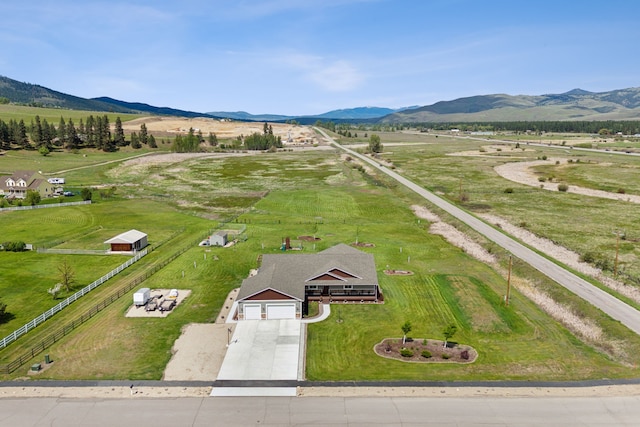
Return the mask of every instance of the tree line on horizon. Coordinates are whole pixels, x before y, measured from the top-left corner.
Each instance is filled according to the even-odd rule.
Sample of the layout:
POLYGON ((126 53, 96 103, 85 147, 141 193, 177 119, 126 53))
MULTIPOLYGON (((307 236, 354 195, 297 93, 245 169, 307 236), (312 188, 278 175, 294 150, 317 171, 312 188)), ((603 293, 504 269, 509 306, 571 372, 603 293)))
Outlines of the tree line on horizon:
POLYGON ((116 151, 121 146, 127 145, 120 117, 116 119, 113 135, 110 129, 110 124, 107 115, 95 117, 91 114, 84 122, 81 118, 77 127, 71 118, 66 121, 62 116, 57 127, 36 115, 28 126, 23 119, 19 121, 12 119, 7 122, 0 119, 0 148, 7 150, 14 148, 21 149, 51 150, 57 148, 62 148, 71 150, 82 148, 96 148, 106 152, 116 151))
MULTIPOLYGON (((149 133, 145 123, 140 124, 140 132, 131 132, 128 141, 125 135, 120 117, 116 117, 113 133, 107 115, 95 117, 91 114, 84 122, 81 118, 77 127, 71 118, 66 121, 61 117, 57 127, 36 115, 27 126, 23 119, 19 120, 10 119, 7 123, 0 118, 0 149, 5 150, 17 149, 32 150, 38 150, 41 154, 46 155, 52 150, 57 149, 75 150, 85 148, 93 148, 108 152, 116 151, 121 147, 131 145, 133 149, 138 149, 145 145, 151 148, 157 148, 157 143, 155 137, 149 133)), ((272 127, 265 122, 263 134, 257 132, 246 137, 240 136, 237 141, 227 147, 223 143, 220 148, 238 148, 242 146, 249 150, 264 150, 283 147, 281 137, 274 135, 272 127)), ((201 144, 207 141, 212 148, 218 146, 218 140, 216 135, 210 132, 206 141, 201 132, 190 128, 186 135, 177 134, 171 146, 171 151, 178 152, 195 152, 204 151, 201 144)))
POLYGON ((344 136, 348 136, 348 131, 355 129, 363 131, 395 131, 410 128, 417 128, 423 130, 445 130, 458 129, 465 132, 479 132, 483 131, 504 132, 565 133, 602 134, 603 129, 611 134, 635 135, 640 133, 640 120, 577 121, 500 121, 478 122, 444 122, 398 123, 377 123, 373 124, 353 123, 336 123, 332 121, 325 121, 317 120, 314 125, 330 130, 344 136))
POLYGON ((572 133, 595 134, 602 134, 601 130, 608 130, 610 134, 616 134, 619 132, 624 135, 633 135, 640 134, 640 121, 636 120, 622 121, 617 121, 609 120, 607 121, 521 121, 487 122, 467 122, 427 123, 415 124, 413 125, 421 128, 439 130, 449 130, 453 128, 463 131, 494 131, 498 132, 507 131, 523 133, 527 132, 542 133, 572 133))

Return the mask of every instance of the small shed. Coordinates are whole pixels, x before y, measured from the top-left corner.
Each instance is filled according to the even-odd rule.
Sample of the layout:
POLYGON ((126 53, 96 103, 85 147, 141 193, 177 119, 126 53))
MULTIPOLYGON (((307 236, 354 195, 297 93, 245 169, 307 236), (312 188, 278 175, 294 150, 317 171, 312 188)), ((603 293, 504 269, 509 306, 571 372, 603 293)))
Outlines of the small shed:
POLYGON ((131 252, 140 250, 148 245, 148 239, 147 234, 134 229, 118 235, 104 242, 105 244, 109 244, 111 252, 131 252))
POLYGON ((217 231, 217 232, 211 235, 210 238, 210 245, 213 246, 224 246, 227 244, 228 240, 228 233, 225 231, 217 231))

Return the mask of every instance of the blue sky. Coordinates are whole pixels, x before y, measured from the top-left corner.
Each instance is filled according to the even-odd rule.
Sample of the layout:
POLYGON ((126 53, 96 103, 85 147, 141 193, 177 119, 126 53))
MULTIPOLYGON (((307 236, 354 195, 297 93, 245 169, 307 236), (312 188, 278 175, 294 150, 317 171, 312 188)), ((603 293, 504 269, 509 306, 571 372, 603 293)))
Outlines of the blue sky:
POLYGON ((323 113, 335 109, 363 106, 398 107, 428 104, 468 96, 496 93, 537 95, 564 92, 576 88, 597 92, 639 86, 640 2, 635 0, 582 1, 558 0, 262 0, 103 0, 1 0, 0 13, 0 75, 82 97, 108 96, 122 100, 196 111, 240 111, 296 115, 323 113))

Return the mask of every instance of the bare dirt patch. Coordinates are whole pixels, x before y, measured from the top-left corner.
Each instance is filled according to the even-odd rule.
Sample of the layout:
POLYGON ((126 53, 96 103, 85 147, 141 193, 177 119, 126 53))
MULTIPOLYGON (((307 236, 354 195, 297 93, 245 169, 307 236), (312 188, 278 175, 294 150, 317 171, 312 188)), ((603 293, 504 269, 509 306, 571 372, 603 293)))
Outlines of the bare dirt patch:
POLYGON ((403 345, 402 339, 396 338, 387 338, 377 344, 374 348, 375 353, 382 357, 408 362, 425 363, 471 363, 475 361, 478 355, 476 350, 469 346, 448 342, 446 348, 442 340, 421 339, 415 339, 408 341, 403 345), (400 351, 408 349, 412 352, 411 356, 403 356, 400 351))
POLYGON ((216 379, 226 353, 229 337, 233 335, 236 323, 226 323, 227 318, 232 315, 231 310, 239 289, 234 289, 228 295, 214 324, 191 324, 184 327, 181 335, 175 342, 172 349, 172 357, 165 369, 162 380, 188 381, 195 380, 212 381, 216 379))
POLYGON ((374 243, 358 242, 352 242, 350 245, 354 247, 375 247, 375 245, 374 243))
MULTIPOLYGON (((568 159, 556 158, 552 158, 547 160, 540 160, 524 162, 516 162, 506 163, 495 167, 494 169, 500 176, 511 181, 530 186, 539 188, 550 191, 558 191, 558 186, 562 183, 547 182, 541 183, 538 179, 539 177, 530 169, 537 166, 556 164, 555 162, 566 163, 568 159)), ((608 199, 625 201, 640 204, 640 196, 614 193, 572 185, 568 185, 567 192, 577 194, 608 199)))
POLYGON ((404 276, 412 275, 415 274, 411 271, 405 270, 396 270, 390 269, 392 270, 384 270, 384 274, 392 276, 397 276, 395 275, 404 276))
MULTIPOLYGON (((124 132, 139 132, 142 122, 147 128, 148 132, 156 137, 170 137, 180 134, 187 134, 191 128, 197 133, 201 132, 205 138, 211 133, 216 135, 218 139, 231 139, 242 135, 247 136, 256 132, 261 134, 264 130, 264 122, 247 122, 225 121, 209 118, 148 117, 125 122, 122 124, 124 132)), ((310 127, 279 123, 269 123, 275 136, 280 136, 283 142, 295 145, 312 144, 320 142, 314 131, 310 127)))
POLYGON ((413 205, 411 207, 415 215, 432 223, 429 229, 429 233, 442 236, 446 241, 468 253, 473 257, 483 262, 491 264, 496 262, 496 258, 480 245, 448 223, 442 222, 440 217, 428 210, 425 206, 413 205))
POLYGON ((304 235, 306 236, 298 236, 297 238, 298 240, 309 241, 318 241, 322 239, 314 236, 308 236, 304 235))

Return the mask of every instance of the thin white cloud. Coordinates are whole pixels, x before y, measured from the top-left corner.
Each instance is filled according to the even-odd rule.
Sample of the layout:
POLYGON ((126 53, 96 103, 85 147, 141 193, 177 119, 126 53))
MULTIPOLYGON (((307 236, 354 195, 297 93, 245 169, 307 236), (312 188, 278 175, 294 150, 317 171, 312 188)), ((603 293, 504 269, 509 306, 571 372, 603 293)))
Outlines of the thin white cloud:
POLYGON ((288 53, 283 55, 273 55, 280 63, 286 66, 299 71, 303 80, 310 82, 321 89, 333 92, 345 92, 353 90, 361 86, 366 81, 366 76, 351 62, 344 60, 332 60, 316 55, 297 53, 288 53))
POLYGON ((241 17, 245 19, 269 16, 291 11, 303 11, 313 10, 317 12, 322 10, 355 4, 380 2, 386 0, 324 0, 320 2, 293 0, 243 0, 241 1, 236 1, 234 5, 225 4, 229 8, 222 12, 229 16, 231 15, 237 18, 241 17))
POLYGON ((346 61, 340 60, 328 65, 319 67, 315 70, 309 73, 308 77, 315 83, 324 89, 335 92, 343 92, 353 90, 360 86, 364 79, 363 74, 358 71, 354 66, 346 61))

